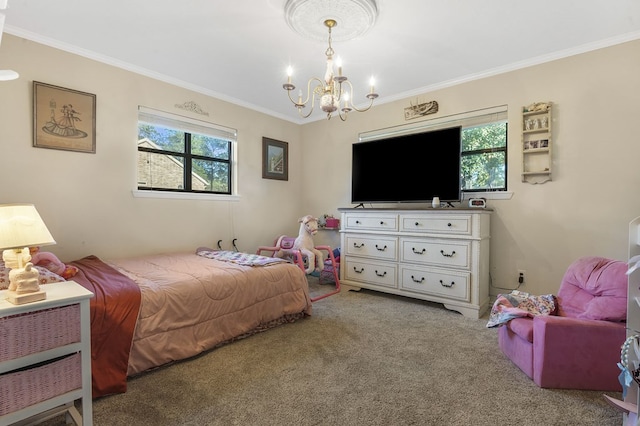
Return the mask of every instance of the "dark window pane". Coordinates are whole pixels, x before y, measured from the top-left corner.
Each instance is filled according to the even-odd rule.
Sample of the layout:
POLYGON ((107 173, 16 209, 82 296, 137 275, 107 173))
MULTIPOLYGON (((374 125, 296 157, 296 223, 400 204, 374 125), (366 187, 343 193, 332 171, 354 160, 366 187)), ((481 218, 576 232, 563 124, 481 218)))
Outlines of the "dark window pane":
POLYGON ((138 134, 139 146, 142 140, 148 141, 149 147, 178 153, 185 153, 185 132, 175 130, 155 125, 139 123, 138 128, 138 134))
POLYGON ((506 190, 506 156, 504 151, 494 152, 481 154, 467 155, 463 156, 461 160, 461 169, 463 170, 462 187, 463 190, 486 190, 490 189, 499 190, 506 190))
POLYGON ((158 154, 138 151, 138 186, 141 187, 159 189, 184 189, 184 158, 165 154, 158 154))
POLYGON ((192 155, 198 155, 225 160, 230 160, 230 141, 225 140, 198 134, 192 134, 191 151, 192 155))
POLYGON ((215 161, 203 160, 192 160, 192 190, 199 191, 205 190, 206 191, 229 194, 230 192, 230 180, 229 163, 224 163, 215 161))

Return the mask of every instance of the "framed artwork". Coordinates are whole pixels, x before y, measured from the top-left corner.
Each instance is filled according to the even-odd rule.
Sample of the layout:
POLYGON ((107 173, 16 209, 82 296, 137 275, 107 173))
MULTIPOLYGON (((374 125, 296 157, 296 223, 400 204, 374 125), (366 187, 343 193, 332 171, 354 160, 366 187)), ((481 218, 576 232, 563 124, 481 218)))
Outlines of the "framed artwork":
POLYGON ((96 95, 34 81, 33 86, 33 146, 37 147, 91 153, 96 153, 96 95))
POLYGON ((262 177, 266 179, 288 180, 288 143, 264 137, 263 136, 262 143, 262 177))

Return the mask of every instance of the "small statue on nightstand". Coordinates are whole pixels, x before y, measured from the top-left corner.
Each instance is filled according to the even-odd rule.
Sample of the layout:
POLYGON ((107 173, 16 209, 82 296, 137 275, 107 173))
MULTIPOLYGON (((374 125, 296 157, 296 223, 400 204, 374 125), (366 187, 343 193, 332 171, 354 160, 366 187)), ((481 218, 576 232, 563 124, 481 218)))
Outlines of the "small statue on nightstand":
POLYGON ((10 283, 9 290, 14 291, 18 294, 22 294, 36 292, 40 291, 39 282, 39 273, 32 263, 28 262, 23 269, 12 269, 10 272, 10 283), (15 284, 15 288, 10 287, 15 284))

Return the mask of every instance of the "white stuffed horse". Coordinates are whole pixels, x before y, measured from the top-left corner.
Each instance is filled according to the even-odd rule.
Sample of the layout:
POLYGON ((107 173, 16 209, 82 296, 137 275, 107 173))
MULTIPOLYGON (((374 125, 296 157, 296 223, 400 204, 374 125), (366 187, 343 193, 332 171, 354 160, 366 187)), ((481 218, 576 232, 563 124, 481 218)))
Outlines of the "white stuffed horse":
POLYGON ((323 256, 321 252, 315 248, 313 237, 318 231, 318 219, 310 215, 307 215, 299 219, 300 227, 298 236, 294 242, 293 249, 299 250, 303 256, 307 256, 308 264, 306 271, 307 274, 311 274, 315 270, 322 271, 324 267, 323 256))

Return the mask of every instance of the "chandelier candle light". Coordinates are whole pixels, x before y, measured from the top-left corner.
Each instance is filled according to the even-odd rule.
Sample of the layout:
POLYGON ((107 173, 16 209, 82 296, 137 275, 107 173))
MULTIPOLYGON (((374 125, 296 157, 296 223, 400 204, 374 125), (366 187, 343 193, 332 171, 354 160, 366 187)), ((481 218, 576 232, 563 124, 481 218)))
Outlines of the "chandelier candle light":
POLYGON ((332 47, 331 30, 337 25, 337 21, 333 19, 326 19, 323 24, 328 28, 328 47, 325 52, 327 64, 324 79, 313 77, 308 81, 306 98, 303 102, 303 92, 299 89, 297 101, 293 99, 291 93, 296 87, 292 82, 292 66, 287 67, 287 82, 282 86, 287 92, 290 100, 298 110, 301 117, 306 118, 310 116, 313 111, 316 99, 318 97, 320 107, 327 115, 327 119, 331 119, 332 113, 338 111, 339 117, 344 121, 350 111, 364 112, 370 109, 378 95, 374 89, 373 76, 370 81, 370 91, 366 96, 369 100, 369 104, 364 108, 358 108, 352 103, 353 95, 353 85, 342 72, 342 64, 339 58, 335 58, 338 71, 337 75, 334 74, 334 62, 333 57, 335 53, 332 47), (302 110, 310 101, 310 108, 307 114, 303 114, 302 110))

